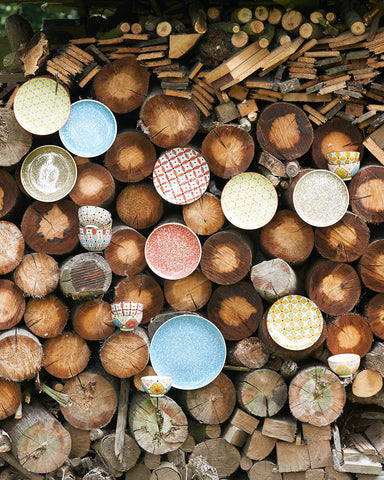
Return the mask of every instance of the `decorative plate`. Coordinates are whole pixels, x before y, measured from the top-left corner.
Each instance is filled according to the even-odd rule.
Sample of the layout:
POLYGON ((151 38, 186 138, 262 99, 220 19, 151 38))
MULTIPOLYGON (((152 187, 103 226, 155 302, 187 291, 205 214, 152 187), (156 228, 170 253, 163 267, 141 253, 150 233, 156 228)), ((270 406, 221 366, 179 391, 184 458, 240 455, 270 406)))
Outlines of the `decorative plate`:
POLYGON ((158 375, 172 376, 172 387, 184 390, 191 390, 203 387, 213 381, 219 374, 223 368, 226 356, 226 347, 224 339, 217 327, 203 317, 185 314, 175 317, 167 321, 155 332, 150 345, 150 357, 152 366, 158 375))
POLYGON ((67 122, 59 131, 60 138, 65 147, 71 152, 76 155, 88 158, 99 156, 104 153, 110 148, 114 141, 117 133, 117 125, 115 117, 109 108, 102 103, 91 99, 85 99, 73 103, 71 107, 71 112, 67 122))
POLYGON ((70 97, 68 91, 63 85, 48 77, 36 77, 27 81, 21 85, 15 97, 13 107, 16 119, 21 126, 30 133, 38 135, 49 135, 59 130, 67 122, 71 109, 70 97))
POLYGON ((154 229, 147 239, 144 252, 147 263, 150 269, 159 276, 166 279, 173 280, 184 278, 193 272, 197 267, 200 261, 202 251, 200 242, 196 234, 190 228, 180 223, 166 223, 154 229))
POLYGON ((67 195, 75 185, 77 176, 77 167, 75 162, 70 153, 60 147, 52 145, 46 145, 37 148, 29 153, 23 162, 20 172, 20 176, 22 184, 27 194, 37 200, 45 202, 51 202, 59 200, 67 195))
POLYGON ((153 182, 156 189, 160 196, 172 204, 183 205, 189 204, 197 200, 203 195, 207 188, 209 183, 210 174, 208 165, 205 159, 196 151, 190 148, 174 148, 167 151, 159 157, 154 167, 153 174, 153 182))
POLYGON ((348 208, 349 200, 349 192, 343 180, 336 174, 327 170, 314 170, 307 173, 301 177, 294 188, 293 197, 293 201, 294 207, 298 215, 308 224, 317 227, 325 227, 330 226, 338 222, 345 214, 348 208))
POLYGON ((289 350, 303 350, 312 346, 320 338, 323 328, 323 318, 321 312, 314 302, 307 298, 299 295, 289 295, 281 298, 272 304, 267 315, 267 329, 273 340, 280 346, 289 350))
POLYGON ((274 217, 278 204, 278 198, 276 190, 270 181, 265 177, 257 173, 251 172, 246 172, 235 176, 227 182, 222 192, 221 200, 221 204, 225 217, 235 226, 239 228, 248 230, 260 228, 267 224, 274 217))

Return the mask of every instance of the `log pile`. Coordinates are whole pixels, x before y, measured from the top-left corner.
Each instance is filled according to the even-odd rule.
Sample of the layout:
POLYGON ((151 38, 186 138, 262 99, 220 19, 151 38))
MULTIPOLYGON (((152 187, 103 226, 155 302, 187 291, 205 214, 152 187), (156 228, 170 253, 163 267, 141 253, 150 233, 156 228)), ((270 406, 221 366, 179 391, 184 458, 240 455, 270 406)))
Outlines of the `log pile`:
POLYGON ((383 477, 384 427, 383 229, 384 215, 384 89, 380 82, 384 61, 384 28, 380 24, 382 8, 365 9, 342 2, 334 10, 289 11, 278 5, 243 6, 228 11, 193 3, 129 17, 116 14, 104 28, 83 30, 70 40, 52 39, 48 21, 37 38, 17 16, 8 21, 8 33, 21 72, 0 72, 0 306, 0 462, 4 467, 0 479, 132 479, 211 480, 233 478, 256 480, 379 480, 383 477), (59 138, 32 135, 19 126, 11 109, 18 87, 32 75, 49 75, 70 90, 72 100, 93 97, 109 107, 117 119, 118 133, 112 146, 101 156, 91 159, 75 156, 78 180, 68 196, 56 202, 43 202, 28 196, 20 179, 21 163, 33 145, 60 143, 59 138), (226 343, 227 355, 223 369, 213 381, 195 390, 172 389, 167 395, 152 401, 142 388, 140 377, 154 373, 150 360, 150 344, 158 327, 178 314, 200 314, 218 328, 226 343), (361 169, 348 185, 350 207, 341 220, 329 226, 310 226, 295 212, 293 198, 297 182, 307 171, 327 169, 327 153, 342 150, 360 151, 361 169), (164 150, 188 146, 200 151, 210 169, 209 188, 197 201, 178 206, 165 200, 154 187, 153 168, 164 150), (146 264, 145 242, 155 228, 175 217, 197 235, 203 247, 199 266, 191 275, 178 279, 160 277, 146 264), (262 227, 248 230, 236 227, 225 217, 220 198, 230 179, 244 172, 257 172, 267 178, 276 192, 278 207, 272 219, 262 227), (320 337, 308 348, 293 350, 280 345, 272 338, 267 319, 272 303, 288 295, 305 295, 318 306, 325 321, 320 337), (111 210, 113 221, 112 243, 101 253, 85 252, 78 242, 78 206, 97 205, 111 210), (130 332, 119 330, 112 321, 111 303, 130 300, 144 304, 142 325, 130 332), (358 373, 343 381, 327 367, 328 356, 352 352, 362 357, 358 373))

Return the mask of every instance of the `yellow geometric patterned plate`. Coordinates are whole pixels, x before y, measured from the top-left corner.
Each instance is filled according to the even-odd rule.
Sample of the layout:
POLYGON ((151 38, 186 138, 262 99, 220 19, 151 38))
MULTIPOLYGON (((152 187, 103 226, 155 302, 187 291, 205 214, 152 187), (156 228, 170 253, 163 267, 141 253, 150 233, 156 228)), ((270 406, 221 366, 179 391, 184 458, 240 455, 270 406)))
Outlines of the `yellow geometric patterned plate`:
POLYGON ((40 135, 49 135, 59 130, 67 121, 70 113, 71 105, 69 93, 65 87, 48 77, 35 77, 21 85, 14 99, 14 113, 18 122, 24 129, 33 134, 40 135))
POLYGON ((271 307, 267 315, 267 329, 272 338, 277 344, 286 349, 293 350, 303 350, 312 346, 320 338, 323 328, 323 318, 321 312, 314 302, 307 298, 299 295, 288 295, 277 300, 271 307))
POLYGON ((278 204, 278 198, 276 190, 270 181, 262 175, 252 172, 246 172, 236 176, 229 180, 222 191, 221 204, 224 214, 230 223, 239 228, 249 230, 260 228, 267 224, 274 217, 278 204))

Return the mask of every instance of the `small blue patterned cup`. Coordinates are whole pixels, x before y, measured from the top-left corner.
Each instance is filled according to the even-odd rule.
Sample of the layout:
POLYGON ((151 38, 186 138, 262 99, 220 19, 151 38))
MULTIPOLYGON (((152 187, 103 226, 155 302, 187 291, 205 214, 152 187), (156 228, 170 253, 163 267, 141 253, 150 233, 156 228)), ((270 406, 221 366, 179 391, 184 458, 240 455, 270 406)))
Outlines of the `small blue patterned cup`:
POLYGON ((83 227, 79 227, 79 239, 82 246, 87 250, 93 252, 101 252, 110 244, 112 236, 112 229, 100 229, 83 227))

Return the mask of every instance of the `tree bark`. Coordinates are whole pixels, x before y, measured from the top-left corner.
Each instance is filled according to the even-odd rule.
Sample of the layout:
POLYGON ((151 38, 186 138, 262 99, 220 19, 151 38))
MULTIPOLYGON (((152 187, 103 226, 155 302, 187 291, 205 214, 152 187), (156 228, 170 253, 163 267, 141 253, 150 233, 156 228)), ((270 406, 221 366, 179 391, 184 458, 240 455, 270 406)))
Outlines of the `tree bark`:
POLYGON ((197 456, 201 456, 205 458, 207 463, 213 467, 216 468, 219 478, 225 478, 227 477, 236 471, 240 464, 240 454, 237 448, 227 442, 222 438, 218 438, 216 439, 210 439, 196 445, 190 457, 190 459, 196 458, 197 456))
POLYGON ((183 218, 187 226, 193 230, 197 235, 211 235, 215 233, 223 227, 225 219, 221 206, 220 199, 214 195, 206 192, 197 201, 183 206, 183 218))
POLYGON ((267 347, 262 340, 255 336, 251 336, 240 340, 232 347, 228 351, 228 360, 231 365, 249 367, 247 368, 256 369, 261 368, 268 362, 269 356, 269 352, 267 347))
POLYGON ((382 254, 384 245, 384 240, 376 240, 369 244, 368 248, 365 251, 360 260, 359 266, 361 278, 365 286, 376 292, 384 293, 384 273, 383 269, 384 263, 384 259, 382 254))
POLYGON ((103 300, 93 300, 80 304, 72 310, 72 320, 74 329, 77 334, 85 340, 94 341, 102 340, 110 335, 114 332, 115 328, 112 318, 111 305, 103 300))
POLYGON ((358 354, 360 357, 364 357, 369 351, 372 345, 373 339, 372 332, 368 323, 363 317, 355 313, 348 313, 337 318, 329 325, 328 329, 327 346, 333 355, 344 353, 353 353, 358 354))
POLYGON ((376 295, 368 301, 366 306, 365 317, 374 335, 381 339, 384 339, 384 312, 383 308, 384 302, 384 294, 381 293, 376 295))
POLYGON ((384 166, 363 166, 352 179, 349 188, 350 202, 353 212, 361 217, 365 221, 369 223, 378 224, 384 222, 384 201, 382 193, 382 189, 384 184, 384 166))
POLYGON ((101 165, 94 163, 86 163, 77 166, 77 179, 75 185, 69 195, 72 201, 76 204, 80 206, 88 205, 106 207, 112 202, 115 194, 115 182, 110 172, 101 165))
POLYGON ((55 290, 59 282, 59 267, 55 259, 50 255, 43 253, 33 253, 24 256, 21 262, 16 269, 14 273, 14 280, 17 286, 23 291, 25 296, 29 296, 35 298, 42 298, 55 290))
POLYGON ((50 294, 42 298, 31 298, 27 303, 24 316, 24 320, 27 327, 37 336, 45 338, 52 338, 57 336, 62 333, 67 323, 69 316, 69 310, 59 297, 54 294, 50 294))
POLYGON ((0 420, 3 420, 8 417, 14 414, 17 410, 22 400, 22 396, 20 384, 18 383, 7 380, 0 378, 0 420))
POLYGON ((30 149, 32 145, 32 134, 23 129, 18 123, 14 115, 13 110, 6 108, 0 108, 0 163, 1 167, 8 167, 17 164, 30 149))
POLYGON ((0 330, 5 330, 14 326, 17 325, 23 316, 25 311, 25 299, 21 290, 16 284, 9 280, 5 279, 0 279, 0 330))
POLYGON ((211 296, 212 290, 212 284, 201 272, 196 270, 191 274, 183 279, 175 280, 166 280, 164 283, 164 296, 169 305, 176 310, 187 311, 196 311, 202 308, 207 303, 211 296))

